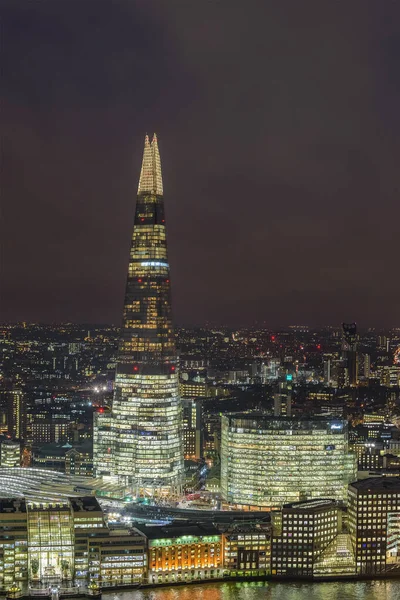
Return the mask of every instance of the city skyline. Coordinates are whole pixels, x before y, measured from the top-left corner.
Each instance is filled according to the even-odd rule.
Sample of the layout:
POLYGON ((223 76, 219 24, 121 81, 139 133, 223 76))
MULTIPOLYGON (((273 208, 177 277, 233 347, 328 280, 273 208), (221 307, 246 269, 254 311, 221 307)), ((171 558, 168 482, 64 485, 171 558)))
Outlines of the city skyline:
POLYGON ((349 7, 345 21, 339 4, 313 2, 301 10, 296 2, 255 6, 245 15, 224 1, 198 9, 192 5, 178 11, 178 4, 122 2, 109 11, 109 1, 97 0, 95 16, 89 3, 53 2, 3 1, 4 54, 3 63, 3 217, 1 320, 100 322, 118 323, 123 300, 133 183, 137 180, 142 132, 157 130, 165 154, 164 179, 168 182, 174 321, 185 326, 209 322, 241 327, 264 321, 273 327, 286 323, 372 323, 378 327, 397 325, 400 284, 398 275, 399 171, 397 165, 400 146, 397 24, 400 7, 395 3, 371 7, 357 0, 349 7))
POLYGON ((0 225, 0 591, 9 600, 81 598, 97 600, 118 590, 148 599, 151 587, 184 599, 191 589, 228 600, 288 595, 314 597, 314 582, 324 596, 395 595, 400 575, 400 318, 399 306, 400 140, 400 4, 354 1, 348 6, 321 0, 245 3, 223 0, 195 3, 178 0, 57 0, 0 0, 2 19, 2 210, 0 225))

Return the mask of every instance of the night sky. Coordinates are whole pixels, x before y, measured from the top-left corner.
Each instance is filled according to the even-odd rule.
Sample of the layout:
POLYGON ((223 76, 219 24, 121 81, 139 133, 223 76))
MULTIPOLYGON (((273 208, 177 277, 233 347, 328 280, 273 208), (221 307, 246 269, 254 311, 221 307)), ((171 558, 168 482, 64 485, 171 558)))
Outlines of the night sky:
POLYGON ((356 320, 361 327, 400 325, 400 8, 399 0, 78 0, 0 0, 2 19, 2 207, 1 320, 101 322, 120 323, 137 186, 145 132, 158 134, 163 170, 175 321, 179 326, 210 323, 240 326, 264 323, 271 328, 300 322, 316 326, 356 320))

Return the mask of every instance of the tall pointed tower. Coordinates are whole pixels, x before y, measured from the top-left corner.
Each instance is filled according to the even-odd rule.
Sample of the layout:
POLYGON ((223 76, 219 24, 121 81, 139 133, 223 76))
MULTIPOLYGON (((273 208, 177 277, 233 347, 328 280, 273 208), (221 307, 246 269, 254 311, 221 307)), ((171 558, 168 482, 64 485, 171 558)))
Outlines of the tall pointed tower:
POLYGON ((136 494, 160 495, 178 492, 182 484, 184 471, 181 426, 181 408, 177 367, 177 360, 171 314, 170 279, 167 248, 161 165, 156 134, 151 141, 146 136, 139 184, 133 233, 132 237, 124 306, 123 325, 118 353, 111 422, 114 474, 129 485, 136 494))

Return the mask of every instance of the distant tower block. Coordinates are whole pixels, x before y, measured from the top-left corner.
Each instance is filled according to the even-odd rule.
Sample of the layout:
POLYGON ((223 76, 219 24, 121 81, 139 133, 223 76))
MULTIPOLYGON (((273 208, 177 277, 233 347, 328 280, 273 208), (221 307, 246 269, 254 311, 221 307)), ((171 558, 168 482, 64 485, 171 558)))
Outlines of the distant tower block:
POLYGON ((353 387, 357 386, 358 380, 358 355, 357 351, 358 343, 358 336, 356 323, 347 324, 343 322, 342 327, 342 357, 345 362, 345 384, 353 387))

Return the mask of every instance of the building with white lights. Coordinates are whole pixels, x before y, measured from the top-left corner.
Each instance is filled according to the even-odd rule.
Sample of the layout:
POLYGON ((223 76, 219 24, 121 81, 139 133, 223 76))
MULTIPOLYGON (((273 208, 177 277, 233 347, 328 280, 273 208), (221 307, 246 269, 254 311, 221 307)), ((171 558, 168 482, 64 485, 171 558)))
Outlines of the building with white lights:
MULTIPOLYGON (((109 466, 108 457, 101 453, 111 447, 112 464, 110 472, 131 489, 134 495, 167 495, 177 493, 181 490, 184 473, 182 434, 182 410, 179 392, 178 367, 171 313, 170 284, 161 166, 157 138, 155 134, 151 143, 146 135, 137 199, 134 226, 131 244, 124 307, 122 331, 118 351, 114 394, 110 423, 111 445, 95 430, 94 439, 99 451, 94 454, 94 474, 106 474, 109 466)), ((107 418, 98 416, 94 425, 104 427, 103 432, 107 437, 107 418)))
POLYGON ((221 449, 221 492, 224 500, 236 505, 279 509, 284 504, 322 497, 342 501, 347 500, 347 484, 356 479, 356 456, 348 451, 347 423, 340 420, 318 417, 311 419, 296 419, 288 417, 271 417, 263 415, 232 414, 222 416, 221 449))

